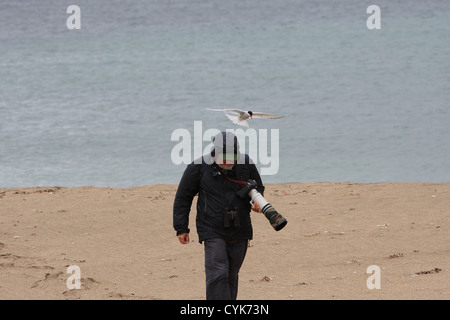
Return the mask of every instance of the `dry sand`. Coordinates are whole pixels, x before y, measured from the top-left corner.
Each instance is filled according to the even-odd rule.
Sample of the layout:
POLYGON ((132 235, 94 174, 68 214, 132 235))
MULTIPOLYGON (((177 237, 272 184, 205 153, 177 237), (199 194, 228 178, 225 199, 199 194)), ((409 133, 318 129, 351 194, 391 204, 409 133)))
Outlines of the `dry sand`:
MULTIPOLYGON (((365 184, 343 183, 290 183, 266 185, 266 198, 290 222, 282 231, 276 233, 262 214, 252 213, 254 236, 240 274, 239 299, 450 299, 450 183, 439 184, 423 183, 387 183, 365 184), (366 284, 368 277, 367 268, 372 265, 380 266, 381 289, 369 290, 366 284)), ((205 299, 203 256, 203 246, 198 243, 195 227, 195 199, 191 219, 191 244, 180 245, 172 227, 172 206, 177 185, 154 185, 126 189, 85 187, 81 188, 61 188, 57 187, 10 189, 0 189, 0 299, 205 299), (81 289, 69 290, 66 284, 68 278, 67 267, 77 265, 81 272, 81 289)))

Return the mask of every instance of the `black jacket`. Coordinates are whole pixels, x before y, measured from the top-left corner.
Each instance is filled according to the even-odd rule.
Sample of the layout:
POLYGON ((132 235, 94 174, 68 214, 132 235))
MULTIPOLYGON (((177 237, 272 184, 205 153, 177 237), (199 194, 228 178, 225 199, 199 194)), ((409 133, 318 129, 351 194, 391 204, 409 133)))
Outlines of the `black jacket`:
POLYGON ((200 161, 195 161, 188 165, 182 177, 176 193, 173 210, 173 227, 177 231, 177 235, 189 232, 189 214, 194 196, 198 194, 196 225, 200 243, 209 238, 220 238, 232 240, 239 240, 252 239, 253 233, 250 216, 251 206, 249 196, 244 199, 239 197, 237 193, 243 186, 226 178, 227 177, 234 180, 245 181, 252 179, 256 181, 258 186, 257 189, 262 195, 264 191, 264 187, 256 167, 249 158, 248 155, 245 155, 245 164, 236 164, 230 172, 223 172, 215 163, 207 164, 203 158, 201 164, 196 164, 200 161), (240 227, 224 227, 224 215, 227 210, 237 210, 240 222, 240 227))

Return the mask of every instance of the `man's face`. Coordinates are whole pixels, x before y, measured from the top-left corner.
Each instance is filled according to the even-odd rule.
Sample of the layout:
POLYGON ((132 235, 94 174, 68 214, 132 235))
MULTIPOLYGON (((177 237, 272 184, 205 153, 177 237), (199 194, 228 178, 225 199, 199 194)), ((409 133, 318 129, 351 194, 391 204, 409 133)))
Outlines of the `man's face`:
POLYGON ((216 162, 218 166, 222 169, 227 170, 231 170, 235 164, 235 161, 233 160, 225 160, 225 161, 221 159, 216 159, 216 162))
POLYGON ((215 160, 217 165, 222 169, 227 170, 231 170, 236 163, 237 159, 237 155, 233 154, 218 154, 215 160))

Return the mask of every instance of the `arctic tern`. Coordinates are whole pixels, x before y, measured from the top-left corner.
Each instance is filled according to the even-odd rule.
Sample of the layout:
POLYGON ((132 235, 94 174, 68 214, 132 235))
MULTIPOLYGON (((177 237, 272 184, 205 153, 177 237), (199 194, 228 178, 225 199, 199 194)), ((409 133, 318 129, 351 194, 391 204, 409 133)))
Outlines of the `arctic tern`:
POLYGON ((213 109, 207 108, 207 110, 224 112, 226 115, 233 123, 249 128, 249 124, 247 120, 248 119, 258 118, 275 119, 282 118, 282 116, 278 116, 266 113, 258 112, 247 111, 243 111, 238 109, 213 109))

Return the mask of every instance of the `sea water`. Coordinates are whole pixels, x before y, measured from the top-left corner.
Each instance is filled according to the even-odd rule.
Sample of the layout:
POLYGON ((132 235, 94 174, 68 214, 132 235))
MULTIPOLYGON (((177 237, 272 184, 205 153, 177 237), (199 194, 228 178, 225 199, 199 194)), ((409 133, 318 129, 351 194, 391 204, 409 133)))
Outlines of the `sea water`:
POLYGON ((0 187, 51 186, 96 186, 127 187, 160 183, 178 183, 186 164, 175 165, 170 156, 177 142, 171 140, 172 133, 179 128, 194 133, 194 121, 201 121, 203 129, 238 129, 224 114, 206 110, 206 108, 234 108, 272 113, 285 117, 276 120, 250 119, 250 128, 254 130, 278 130, 279 168, 276 173, 262 176, 264 182, 348 181, 357 182, 413 181, 450 182, 450 2, 445 0, 424 1, 376 0, 366 3, 354 0, 227 0, 157 0, 71 0, 21 1, 0 1, 0 187), (80 7, 80 29, 68 29, 69 5, 80 7), (380 29, 368 29, 369 5, 380 7, 380 29))

